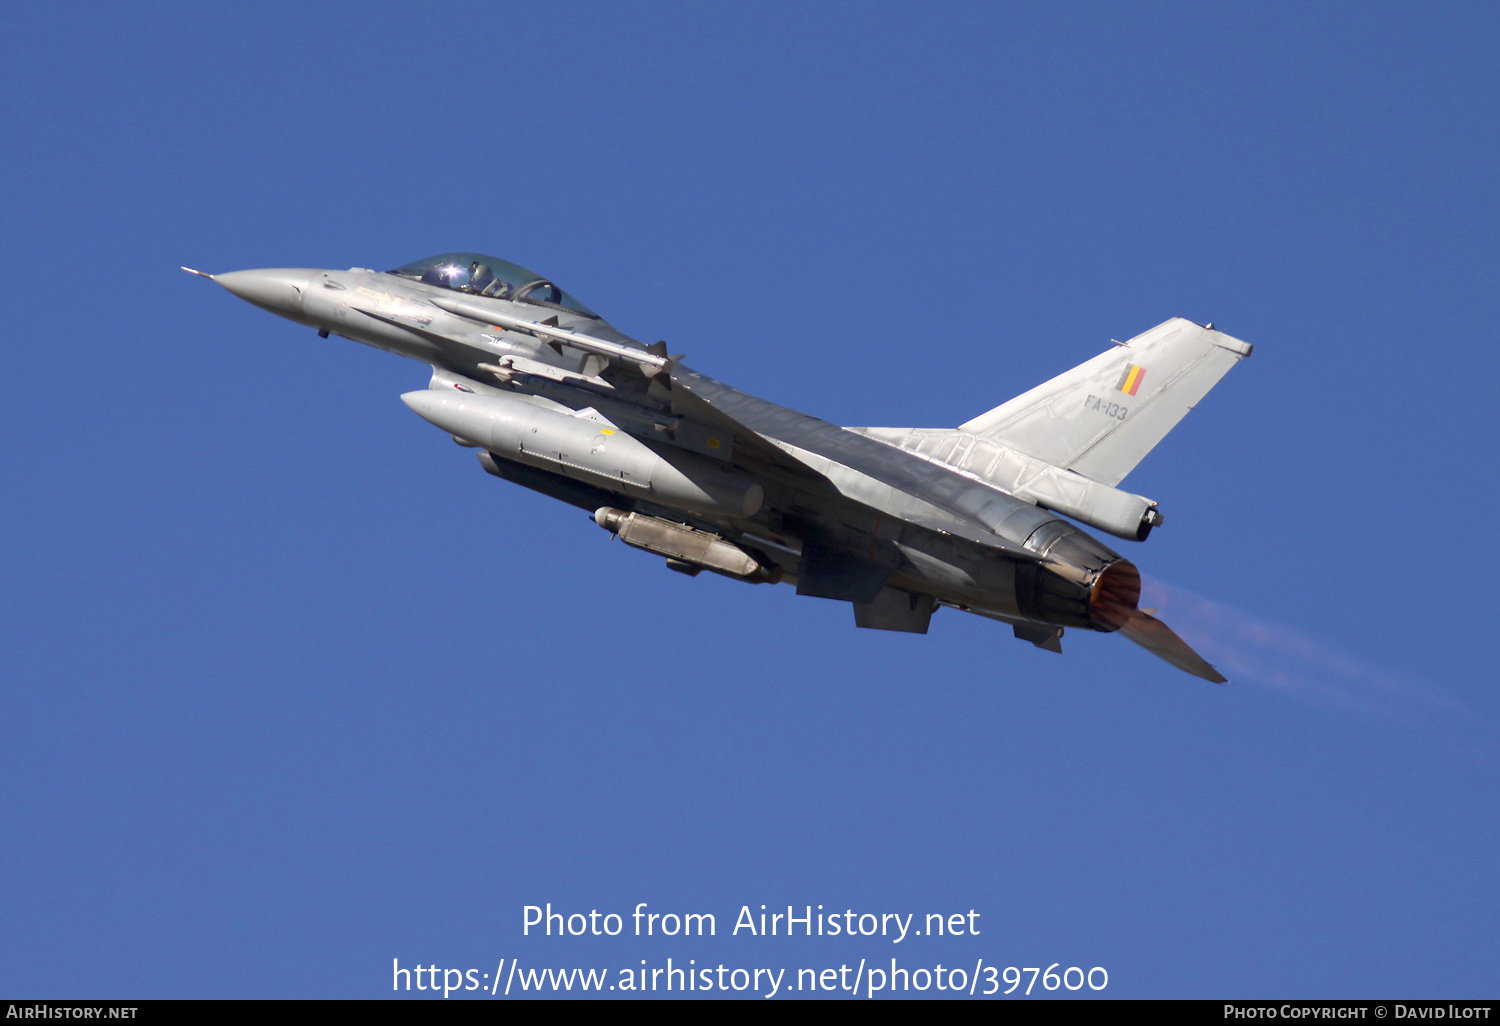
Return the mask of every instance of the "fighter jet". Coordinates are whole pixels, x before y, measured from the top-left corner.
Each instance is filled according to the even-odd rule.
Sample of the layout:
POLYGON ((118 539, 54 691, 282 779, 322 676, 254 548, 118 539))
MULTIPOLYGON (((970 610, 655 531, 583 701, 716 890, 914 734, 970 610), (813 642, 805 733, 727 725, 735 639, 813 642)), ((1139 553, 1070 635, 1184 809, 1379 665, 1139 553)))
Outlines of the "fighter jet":
POLYGON ((924 634, 937 607, 953 608, 1009 624, 1016 638, 1057 653, 1066 628, 1120 633, 1185 672, 1221 684, 1227 680, 1158 619, 1138 607, 1142 580, 1135 564, 1076 524, 1139 544, 1163 521, 1156 502, 1117 487, 1135 466, 1252 347, 1213 328, 1175 317, 952 429, 843 427, 748 394, 691 369, 662 342, 647 345, 622 333, 553 282, 508 261, 473 253, 447 253, 385 271, 282 268, 200 274, 259 307, 317 330, 377 347, 431 366, 429 386, 400 396, 415 413, 476 452, 485 472, 589 511, 599 527, 687 576, 707 571, 749 583, 787 583, 802 595, 850 603, 857 627, 924 634))

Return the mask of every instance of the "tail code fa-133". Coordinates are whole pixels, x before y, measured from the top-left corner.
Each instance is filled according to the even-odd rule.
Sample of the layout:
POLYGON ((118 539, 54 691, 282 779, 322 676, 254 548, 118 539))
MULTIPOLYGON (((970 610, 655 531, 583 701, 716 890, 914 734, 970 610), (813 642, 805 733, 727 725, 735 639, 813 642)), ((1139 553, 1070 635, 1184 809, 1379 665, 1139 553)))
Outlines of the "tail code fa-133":
POLYGON ((417 414, 477 451, 482 468, 499 477, 590 511, 601 528, 689 576, 708 571, 746 582, 793 584, 798 594, 850 602, 858 627, 925 634, 938 606, 970 612, 1011 625, 1016 637, 1057 653, 1066 628, 1119 633, 1189 674, 1220 683, 1226 679, 1159 620, 1137 607, 1142 582, 1135 564, 1070 521, 1137 543, 1163 522, 1156 501, 1118 488, 1121 481, 1252 346, 1207 326, 1174 317, 956 428, 847 428, 768 402, 692 370, 661 343, 646 345, 621 333, 556 284, 510 262, 478 254, 452 252, 386 271, 264 268, 204 276, 255 305, 294 321, 429 364, 430 384, 401 398, 417 414))

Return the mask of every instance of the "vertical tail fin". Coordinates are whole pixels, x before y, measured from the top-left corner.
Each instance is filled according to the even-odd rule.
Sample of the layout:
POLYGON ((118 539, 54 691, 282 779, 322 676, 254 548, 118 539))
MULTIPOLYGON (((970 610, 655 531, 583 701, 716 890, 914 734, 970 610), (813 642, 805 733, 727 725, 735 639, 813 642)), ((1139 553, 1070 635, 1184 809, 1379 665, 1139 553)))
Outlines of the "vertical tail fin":
POLYGON ((962 429, 1105 484, 1116 486, 1239 360, 1251 354, 1251 345, 1181 318, 1173 318, 962 425, 962 429))

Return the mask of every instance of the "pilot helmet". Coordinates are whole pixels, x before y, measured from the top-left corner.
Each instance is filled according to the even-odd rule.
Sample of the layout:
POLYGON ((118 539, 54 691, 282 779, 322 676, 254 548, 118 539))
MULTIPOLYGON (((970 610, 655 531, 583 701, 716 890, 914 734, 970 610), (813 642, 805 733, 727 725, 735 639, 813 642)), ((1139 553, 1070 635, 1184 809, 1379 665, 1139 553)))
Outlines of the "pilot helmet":
POLYGON ((494 281, 495 273, 489 265, 475 260, 469 267, 469 275, 468 288, 476 292, 482 291, 494 281))

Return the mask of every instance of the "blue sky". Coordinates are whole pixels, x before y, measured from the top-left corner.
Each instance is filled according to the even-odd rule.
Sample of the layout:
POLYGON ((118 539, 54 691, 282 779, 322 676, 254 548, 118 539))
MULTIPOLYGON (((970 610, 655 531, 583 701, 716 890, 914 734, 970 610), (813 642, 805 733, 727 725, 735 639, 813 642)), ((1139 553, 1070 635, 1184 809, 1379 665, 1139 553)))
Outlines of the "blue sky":
POLYGON ((0 725, 0 991, 19 997, 380 997, 393 959, 489 972, 501 957, 529 966, 835 966, 860 960, 1106 967, 1111 997, 1477 997, 1494 993, 1499 731, 1488 554, 1495 510, 1497 17, 1483 5, 614 5, 8 7, 0 79, 0 256, 10 284, 0 445, 0 725), (842 424, 952 426, 1172 315, 1208 321, 1257 348, 1126 481, 1161 502, 1167 525, 1132 549, 1166 618, 1236 681, 1220 689, 1179 674, 1119 637, 1067 635, 1061 658, 1013 640, 1004 626, 943 610, 926 638, 856 630, 843 604, 665 570, 563 506, 494 479, 396 398, 427 381, 424 367, 278 320, 176 268, 394 266, 455 248, 492 252, 549 275, 630 334, 668 342, 702 372, 842 424), (871 939, 725 937, 742 904, 885 913, 981 912, 980 936, 871 939), (521 937, 522 906, 713 913, 714 939, 521 937))

